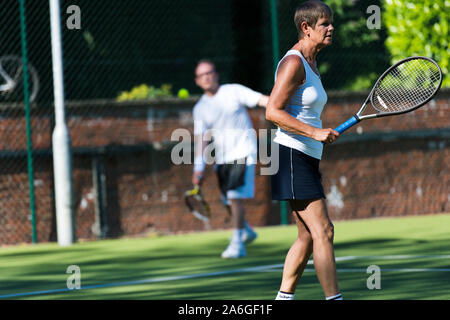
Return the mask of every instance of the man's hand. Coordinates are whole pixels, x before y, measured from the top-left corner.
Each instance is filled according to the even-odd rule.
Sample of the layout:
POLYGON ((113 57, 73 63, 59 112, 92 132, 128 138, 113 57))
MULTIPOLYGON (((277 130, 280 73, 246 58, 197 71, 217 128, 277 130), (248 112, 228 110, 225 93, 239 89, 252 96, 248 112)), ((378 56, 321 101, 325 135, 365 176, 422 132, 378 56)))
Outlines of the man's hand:
POLYGON ((201 171, 197 171, 193 173, 192 178, 192 183, 194 186, 199 185, 203 182, 203 172, 201 171))
POLYGON ((268 103, 269 98, 270 97, 266 95, 262 95, 257 104, 260 107, 266 108, 268 103))

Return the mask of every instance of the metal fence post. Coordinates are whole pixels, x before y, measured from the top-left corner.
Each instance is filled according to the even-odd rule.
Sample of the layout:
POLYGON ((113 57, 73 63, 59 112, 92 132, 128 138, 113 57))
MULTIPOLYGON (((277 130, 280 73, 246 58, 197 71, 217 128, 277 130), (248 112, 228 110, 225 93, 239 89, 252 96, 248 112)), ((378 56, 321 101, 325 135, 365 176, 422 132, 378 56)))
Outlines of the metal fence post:
POLYGON ((64 90, 62 46, 60 10, 60 4, 59 0, 50 0, 50 12, 51 28, 52 50, 54 91, 55 117, 55 126, 52 137, 53 145, 53 157, 55 188, 55 195, 57 222, 57 236, 59 245, 64 246, 70 246, 74 241, 74 209, 73 188, 70 137, 68 128, 66 124, 64 100, 64 90))
MULTIPOLYGON (((272 42, 272 46, 273 68, 275 74, 277 66, 279 59, 279 42, 278 25, 277 4, 277 0, 270 0, 270 8, 271 22, 272 42)), ((287 224, 287 210, 286 201, 280 201, 280 206, 281 222, 282 226, 287 224)))
POLYGON ((36 219, 35 206, 34 181, 33 167, 32 146, 31 133, 30 110, 29 88, 28 81, 28 69, 27 46, 26 38, 25 5, 25 0, 20 0, 20 17, 21 35, 23 71, 24 98, 26 121, 26 130, 27 152, 27 159, 28 175, 29 185, 30 207, 31 215, 32 237, 32 243, 37 243, 36 219))

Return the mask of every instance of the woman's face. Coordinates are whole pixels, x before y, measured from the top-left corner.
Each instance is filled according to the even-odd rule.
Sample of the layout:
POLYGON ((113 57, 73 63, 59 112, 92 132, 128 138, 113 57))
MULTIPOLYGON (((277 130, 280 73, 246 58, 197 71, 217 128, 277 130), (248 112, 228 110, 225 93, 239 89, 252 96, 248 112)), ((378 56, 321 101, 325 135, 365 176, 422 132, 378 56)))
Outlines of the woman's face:
POLYGON ((332 44, 332 39, 334 28, 332 25, 332 18, 319 18, 314 28, 308 26, 310 38, 317 46, 322 47, 328 46, 332 44))

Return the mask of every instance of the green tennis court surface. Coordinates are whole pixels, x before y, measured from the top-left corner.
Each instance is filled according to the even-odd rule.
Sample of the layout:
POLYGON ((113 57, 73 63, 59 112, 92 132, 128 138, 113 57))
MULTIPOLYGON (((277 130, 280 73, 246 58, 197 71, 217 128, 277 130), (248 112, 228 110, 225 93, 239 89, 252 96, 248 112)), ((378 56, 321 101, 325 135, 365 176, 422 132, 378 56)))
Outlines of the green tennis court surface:
MULTIPOLYGON (((295 225, 258 228, 259 238, 247 247, 248 257, 236 260, 223 260, 219 255, 228 243, 231 231, 206 232, 180 235, 99 241, 79 243, 64 249, 55 244, 0 248, 0 297, 5 299, 214 299, 273 300, 279 288, 285 254, 296 236, 295 225), (79 266, 81 288, 68 290, 67 281, 73 274, 65 272, 70 265, 79 266)), ((362 220, 335 222, 335 244, 339 283, 344 299, 450 299, 450 214, 411 217, 362 220), (380 268, 379 289, 368 289, 368 280, 373 274, 366 271, 371 264, 380 268)), ((324 299, 312 262, 307 267, 296 293, 296 299, 324 299)))

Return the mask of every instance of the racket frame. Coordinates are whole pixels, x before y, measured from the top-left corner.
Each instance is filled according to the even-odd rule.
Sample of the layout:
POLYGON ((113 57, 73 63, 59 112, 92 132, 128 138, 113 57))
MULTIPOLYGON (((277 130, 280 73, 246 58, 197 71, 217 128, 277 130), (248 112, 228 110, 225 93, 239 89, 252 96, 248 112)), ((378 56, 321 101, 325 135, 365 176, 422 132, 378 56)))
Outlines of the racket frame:
POLYGON ((210 208, 208 204, 204 199, 199 185, 195 185, 194 188, 185 192, 185 203, 186 205, 194 216, 196 218, 204 222, 207 229, 209 229, 209 222, 210 208), (202 204, 205 208, 207 212, 207 215, 204 215, 199 212, 195 209, 194 208, 189 201, 189 198, 191 198, 194 197, 198 199, 202 204))
POLYGON ((336 128, 334 129, 340 133, 343 132, 362 120, 364 120, 382 117, 402 114, 413 111, 420 107, 424 105, 433 99, 439 90, 442 84, 443 79, 442 75, 442 71, 438 64, 432 59, 427 57, 421 56, 413 56, 401 60, 390 67, 380 76, 375 84, 372 88, 370 92, 359 111, 349 119, 336 128), (429 61, 433 63, 437 68, 439 72, 440 78, 439 84, 431 96, 423 102, 412 108, 405 110, 393 112, 382 112, 366 115, 362 115, 367 106, 369 102, 373 107, 373 96, 375 89, 379 83, 383 80, 390 71, 395 68, 399 65, 407 61, 417 59, 424 59, 429 61))

